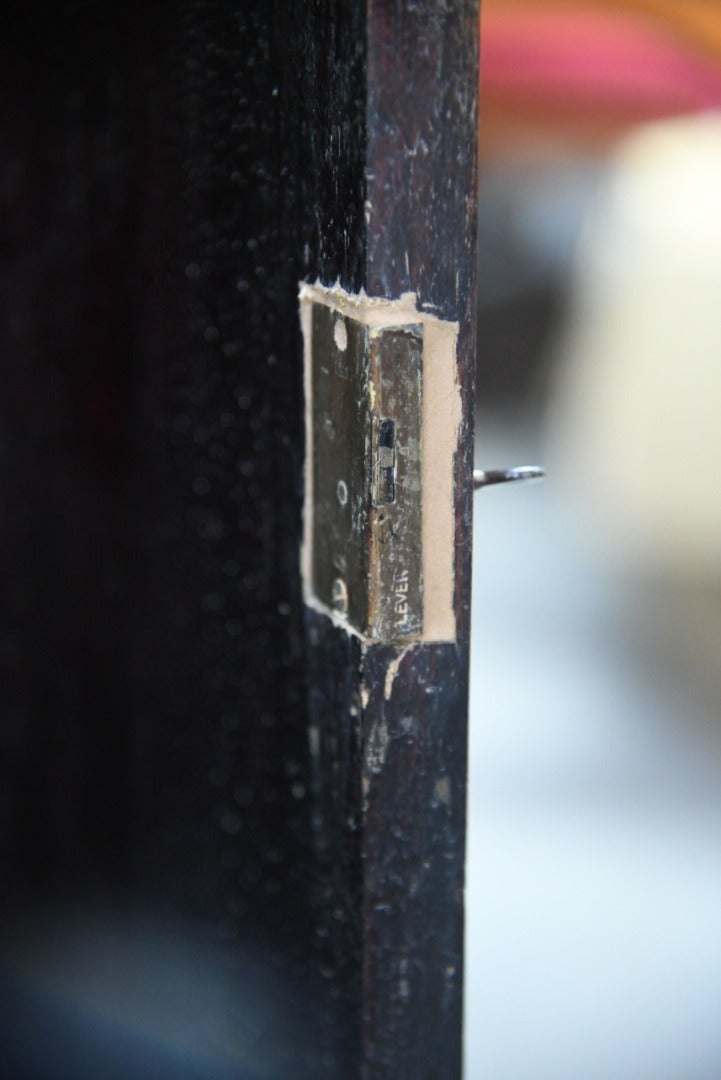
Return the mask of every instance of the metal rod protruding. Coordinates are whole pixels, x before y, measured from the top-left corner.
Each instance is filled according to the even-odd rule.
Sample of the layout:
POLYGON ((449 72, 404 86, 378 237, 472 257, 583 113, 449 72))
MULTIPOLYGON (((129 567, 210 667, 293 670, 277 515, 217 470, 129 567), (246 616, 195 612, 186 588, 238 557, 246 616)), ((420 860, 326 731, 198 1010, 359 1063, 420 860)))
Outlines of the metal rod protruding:
POLYGON ((514 468, 506 469, 474 470, 473 477, 474 491, 487 486, 509 482, 541 479, 546 476, 545 469, 539 466, 519 466, 514 468))

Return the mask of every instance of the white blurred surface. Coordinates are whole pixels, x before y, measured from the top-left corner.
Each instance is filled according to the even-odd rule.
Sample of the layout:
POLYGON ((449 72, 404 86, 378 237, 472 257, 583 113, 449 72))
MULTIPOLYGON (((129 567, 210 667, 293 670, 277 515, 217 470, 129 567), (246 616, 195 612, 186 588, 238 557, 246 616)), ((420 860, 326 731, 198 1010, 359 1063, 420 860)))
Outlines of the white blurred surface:
POLYGON ((643 125, 627 136, 611 156, 607 180, 587 212, 574 264, 568 317, 554 390, 553 458, 559 478, 574 487, 578 499, 583 498, 606 547, 624 564, 686 581, 721 579, 721 113, 711 113, 643 125))
MULTIPOLYGON (((493 489, 476 496, 475 521, 467 894, 466 1080, 717 1080, 721 1075, 721 758, 717 728, 718 704, 682 665, 670 664, 654 647, 654 633, 643 633, 645 597, 595 561, 580 542, 579 515, 550 478, 542 485, 493 489)), ((534 461, 538 455, 529 431, 508 417, 480 420, 477 465, 488 467, 534 461)))

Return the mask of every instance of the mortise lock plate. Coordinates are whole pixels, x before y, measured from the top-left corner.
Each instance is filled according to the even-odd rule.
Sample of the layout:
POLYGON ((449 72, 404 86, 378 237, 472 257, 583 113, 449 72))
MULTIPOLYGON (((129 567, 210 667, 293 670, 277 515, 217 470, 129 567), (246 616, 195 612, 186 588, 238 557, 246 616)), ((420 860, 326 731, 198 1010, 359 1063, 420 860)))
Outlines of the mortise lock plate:
POLYGON ((301 284, 300 310, 304 341, 306 415, 306 485, 302 566, 305 601, 367 641, 403 645, 418 641, 455 641, 455 536, 454 465, 460 439, 460 396, 456 379, 457 325, 418 309, 412 293, 393 301, 349 294, 338 288, 301 284))
MULTIPOLYGON (((305 602, 367 641, 406 646, 416 641, 455 642, 456 546, 469 540, 456 500, 456 485, 469 437, 462 424, 461 394, 457 379, 458 325, 418 307, 414 293, 392 300, 350 294, 339 288, 301 283, 299 299, 304 346, 306 453, 304 521, 301 569, 305 602)), ((476 488, 543 476, 543 470, 535 465, 509 469, 477 470, 472 481, 476 488)))
POLYGON ((313 504, 312 571, 314 591, 318 599, 368 639, 401 642, 420 636, 423 625, 423 573, 421 519, 422 480, 421 457, 423 325, 371 326, 322 304, 312 304, 312 418, 313 504))

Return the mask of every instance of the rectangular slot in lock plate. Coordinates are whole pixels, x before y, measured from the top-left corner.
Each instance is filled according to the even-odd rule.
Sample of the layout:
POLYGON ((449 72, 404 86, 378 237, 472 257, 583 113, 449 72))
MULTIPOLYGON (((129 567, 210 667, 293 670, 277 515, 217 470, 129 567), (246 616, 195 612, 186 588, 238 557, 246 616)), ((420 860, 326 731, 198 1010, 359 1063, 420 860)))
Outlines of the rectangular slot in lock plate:
POLYGON ((313 592, 320 602, 348 622, 353 629, 371 640, 401 643, 419 638, 423 629, 423 601, 421 427, 422 421, 423 323, 375 327, 321 303, 311 304, 311 340, 312 508, 311 567, 313 592))

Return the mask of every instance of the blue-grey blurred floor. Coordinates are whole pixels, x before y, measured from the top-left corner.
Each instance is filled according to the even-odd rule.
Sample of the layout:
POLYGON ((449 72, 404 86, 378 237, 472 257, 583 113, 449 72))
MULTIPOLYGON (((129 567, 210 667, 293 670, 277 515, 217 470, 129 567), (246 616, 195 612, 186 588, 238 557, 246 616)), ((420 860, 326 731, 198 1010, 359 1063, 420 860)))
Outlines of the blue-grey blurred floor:
MULTIPOLYGON (((721 1075, 721 760, 717 701, 708 688, 654 647, 651 607, 644 627, 644 598, 590 556, 570 507, 551 478, 541 485, 492 489, 476 496, 475 514, 467 914, 466 1080, 717 1080, 721 1075)), ((507 416, 481 418, 477 433, 477 464, 488 467, 534 461, 540 452, 530 428, 507 416)))

